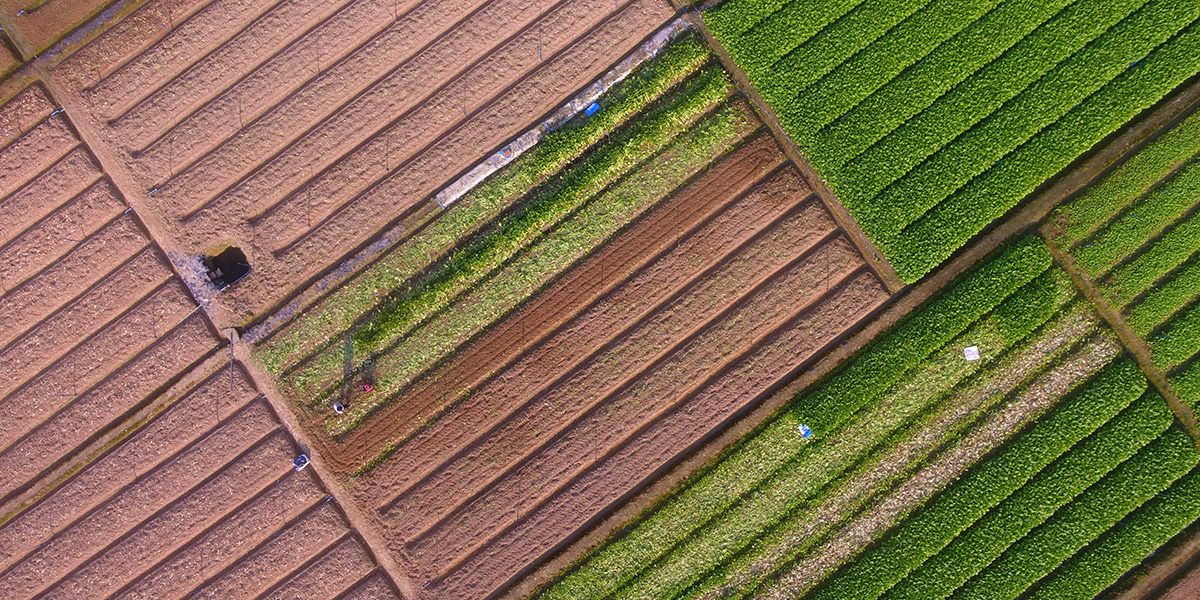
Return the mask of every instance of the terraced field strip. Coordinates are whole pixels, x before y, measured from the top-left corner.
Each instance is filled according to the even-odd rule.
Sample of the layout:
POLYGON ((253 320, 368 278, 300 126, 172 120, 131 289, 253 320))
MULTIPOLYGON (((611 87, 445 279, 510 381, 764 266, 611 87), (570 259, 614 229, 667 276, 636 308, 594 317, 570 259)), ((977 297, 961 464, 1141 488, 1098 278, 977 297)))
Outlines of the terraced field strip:
POLYGON ((1200 217, 1200 113, 1194 112, 1129 157, 1122 164, 1052 215, 1043 231, 1071 257, 1074 266, 1087 276, 1129 326, 1132 334, 1145 340, 1150 368, 1167 374, 1172 383, 1167 395, 1176 394, 1194 409, 1200 402, 1194 379, 1200 347, 1195 330, 1200 320, 1196 305, 1200 298, 1200 217))
POLYGON ((567 0, 538 4, 517 0, 309 0, 185 3, 179 23, 164 36, 149 15, 167 0, 155 0, 136 11, 52 69, 91 119, 89 124, 127 166, 151 203, 179 231, 173 242, 197 253, 234 236, 247 246, 256 273, 229 297, 233 320, 242 322, 278 302, 280 290, 293 290, 369 240, 373 233, 400 220, 447 182, 476 163, 483 149, 499 147, 529 126, 528 115, 548 112, 671 17, 673 12, 662 0, 635 0, 606 4, 600 0, 567 0))
POLYGON ((1020 2, 827 2, 758 3, 751 0, 731 0, 705 12, 705 22, 779 117, 788 134, 905 282, 916 281, 1074 160, 1198 72, 1194 60, 1200 4, 1171 0, 1020 2))
MULTIPOLYGON (((538 597, 691 597, 708 593, 717 596, 745 594, 801 556, 865 502, 885 491, 924 455, 955 438, 992 405, 1075 346, 1097 323, 1096 317, 1077 303, 1063 307, 1076 293, 1065 273, 1049 267, 1049 253, 1034 240, 1025 239, 964 277, 875 342, 840 373, 796 401, 790 408, 745 438, 712 465, 570 571, 538 597), (796 427, 807 423, 819 438, 830 436, 829 444, 802 443, 796 427), (962 360, 962 348, 975 343, 982 351, 980 363, 962 360), (848 398, 862 398, 863 411, 845 404, 848 398), (1017 343, 1036 330, 1026 346, 1017 343), (839 400, 825 407, 823 398, 839 400)), ((1107 360, 1117 348, 1109 341, 1104 352, 1092 348, 1092 360, 1107 360)))

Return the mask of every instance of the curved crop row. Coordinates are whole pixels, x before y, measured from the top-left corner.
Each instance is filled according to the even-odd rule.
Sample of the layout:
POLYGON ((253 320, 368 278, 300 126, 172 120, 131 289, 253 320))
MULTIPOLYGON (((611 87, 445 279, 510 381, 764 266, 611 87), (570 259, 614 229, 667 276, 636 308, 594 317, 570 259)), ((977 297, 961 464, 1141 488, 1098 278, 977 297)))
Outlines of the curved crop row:
POLYGON ((894 530, 877 546, 840 571, 811 597, 820 599, 855 598, 876 598, 947 544, 994 506, 1015 491, 1069 448, 1108 421, 1144 392, 1147 382, 1132 361, 1121 358, 1096 375, 1075 394, 993 456, 980 464, 894 530))
POLYGON ((435 256, 480 225, 489 221, 526 191, 546 180, 636 115, 661 98, 681 80, 700 69, 710 58, 709 52, 694 35, 673 42, 658 58, 645 64, 600 99, 605 109, 582 122, 548 133, 539 144, 458 201, 452 209, 437 219, 425 230, 334 291, 317 306, 306 310, 288 328, 271 338, 256 351, 256 356, 269 371, 277 374, 292 366, 315 346, 326 342, 349 329, 381 300, 381 290, 393 295, 435 256))

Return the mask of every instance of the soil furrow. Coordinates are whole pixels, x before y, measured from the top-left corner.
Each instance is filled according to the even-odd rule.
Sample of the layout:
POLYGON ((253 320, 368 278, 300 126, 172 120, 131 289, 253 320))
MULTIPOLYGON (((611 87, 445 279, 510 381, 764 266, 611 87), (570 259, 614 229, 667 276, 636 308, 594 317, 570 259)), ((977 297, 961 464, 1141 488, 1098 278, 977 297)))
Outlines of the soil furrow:
MULTIPOLYGON (((6 480, 0 481, 0 496, 5 498, 29 485, 45 471, 73 453, 77 448, 112 425, 114 420, 134 410, 153 392, 190 366, 217 345, 203 315, 194 314, 180 326, 163 337, 154 345, 83 396, 73 400, 68 406, 41 423, 32 431, 0 454, 0 471, 7 474, 6 480)), ((5 405, 10 411, 19 407, 5 405)))
POLYGON ((356 538, 350 537, 340 542, 310 565, 306 566, 288 581, 268 594, 262 596, 263 600, 328 600, 334 598, 372 570, 374 563, 364 547, 356 538))
POLYGON ((261 404, 256 411, 234 417, 244 421, 233 424, 238 437, 230 438, 226 428, 220 429, 217 414, 227 417, 258 395, 244 372, 237 369, 232 393, 228 376, 223 370, 187 394, 129 439, 98 459, 49 495, 0 527, 0 570, 7 568, 21 554, 46 542, 85 513, 120 494, 137 494, 135 486, 145 488, 174 468, 178 474, 194 477, 204 471, 192 472, 196 466, 209 465, 210 470, 219 464, 207 460, 220 460, 221 449, 252 441, 277 425, 261 404), (266 423, 257 433, 244 427, 257 422, 266 423), (210 447, 224 438, 225 446, 210 447), (197 447, 189 452, 185 449, 193 444, 197 447), (139 482, 137 474, 146 474, 139 482), (203 442, 196 442, 207 435, 203 442))
POLYGON ((805 589, 826 576, 841 563, 855 554, 935 493, 950 483, 986 454, 1058 401, 1076 385, 1097 371, 1122 351, 1119 346, 1109 335, 1096 335, 1067 357, 1064 362, 1039 377, 1009 403, 968 434, 959 442, 850 523, 819 548, 811 553, 811 557, 795 565, 759 596, 765 598, 795 598, 805 589))
MULTIPOLYGON (((635 432, 674 409, 746 353, 752 352, 759 340, 810 308, 822 295, 828 282, 840 282, 859 266, 853 245, 839 239, 824 245, 782 273, 705 330, 672 350, 671 354, 637 380, 615 394, 599 386, 573 390, 567 398, 546 400, 567 419, 549 415, 531 419, 505 432, 499 447, 479 446, 464 464, 447 465, 453 477, 435 480, 419 489, 430 493, 396 505, 398 513, 407 514, 406 523, 415 521, 413 514, 441 517, 411 536, 410 553, 439 570, 469 550, 473 541, 487 539, 490 532, 502 530, 545 497, 621 446, 635 432), (589 398, 591 407, 585 413, 570 405, 570 398, 589 398), (462 504, 430 502, 439 491, 452 498, 462 498, 462 504)), ((394 532, 405 536, 405 528, 394 532)))
POLYGON ((9 597, 33 593, 48 586, 87 559, 188 494, 204 489, 205 481, 216 481, 221 471, 230 468, 227 463, 248 452, 236 465, 254 461, 264 455, 273 456, 288 448, 280 436, 264 444, 263 437, 278 429, 279 425, 264 403, 257 403, 244 412, 241 418, 222 424, 210 434, 140 479, 132 471, 127 477, 136 480, 127 485, 113 498, 76 521, 43 544, 25 546, 31 553, 24 556, 0 576, 0 589, 9 597))
POLYGON ((77 24, 84 21, 112 0, 51 0, 37 4, 36 9, 17 12, 23 10, 17 6, 30 7, 28 2, 17 3, 10 0, 5 2, 10 15, 16 14, 15 19, 20 32, 36 49, 47 47, 77 24))
MULTIPOLYGON (((473 19, 482 30, 466 29, 463 37, 456 29, 418 57, 408 56, 428 39, 438 37, 443 27, 477 6, 480 0, 454 0, 444 16, 427 6, 391 27, 337 63, 313 77, 218 146, 210 145, 202 134, 175 144, 181 178, 173 178, 162 190, 178 213, 188 215, 211 203, 252 207, 270 206, 314 172, 319 171, 367 138, 392 118, 422 101, 430 87, 436 89, 444 77, 453 77, 461 67, 490 50, 509 19, 516 19, 516 26, 536 15, 512 13, 511 3, 524 2, 529 13, 533 13, 530 0, 494 0, 473 19), (449 43, 448 52, 437 52, 449 43)), ((161 171, 171 147, 160 141, 138 156, 144 165, 161 171)), ((289 76, 313 74, 317 58, 313 56, 285 71, 289 76)), ((383 6, 378 6, 376 19, 386 23, 391 20, 383 6)), ((356 23, 347 33, 362 30, 356 23)), ((345 20, 343 28, 352 26, 345 20)))
MULTIPOLYGON (((145 297, 172 277, 170 268, 156 251, 146 250, 129 262, 113 276, 105 279, 70 304, 41 322, 20 338, 0 351, 0 398, 4 398, 16 388, 33 378, 107 324, 143 301, 145 297)), ((77 367, 68 367, 81 373, 77 367)))
POLYGON ((101 280, 112 275, 112 270, 145 248, 151 242, 131 215, 122 215, 83 241, 60 259, 37 274, 27 278, 20 287, 7 290, 0 305, 0 346, 5 346, 39 322, 101 280))
POLYGON ((0 150, 0 198, 6 198, 56 162, 79 144, 79 140, 71 129, 64 115, 59 114, 47 118, 4 148, 0 150))
MULTIPOLYGON (((601 0, 568 0, 544 17, 529 0, 499 0, 459 26, 453 33, 347 107, 337 115, 343 130, 357 134, 338 141, 327 135, 318 138, 323 142, 342 142, 337 145, 311 144, 272 161, 270 170, 292 166, 281 189, 293 191, 271 196, 247 184, 238 191, 265 200, 261 214, 253 219, 266 237, 293 239, 296 233, 280 229, 277 214, 295 213, 302 203, 308 219, 318 222, 387 175, 394 166, 403 165, 448 131, 468 120, 468 115, 486 107, 498 90, 504 90, 540 66, 535 51, 540 39, 543 54, 550 57, 574 42, 607 17, 615 9, 601 0), (344 126, 345 122, 370 123, 370 116, 400 114, 400 118, 364 127, 362 132, 344 126), (465 52, 463 40, 479 40, 477 52, 465 52), (516 36, 498 47, 483 46, 482 41, 504 40, 516 36), (342 157, 335 163, 323 159, 326 154, 342 157), (495 32, 497 20, 510 26, 495 32), (510 17, 495 13, 520 10, 510 17), (530 42, 534 45, 535 55, 528 57, 530 42)), ((283 176, 260 182, 270 187, 283 176)))
MULTIPOLYGON (((59 259, 75 245, 94 233, 127 208, 107 180, 101 180, 77 196, 72 197, 64 204, 0 248, 0 279, 6 286, 17 287, 26 278, 59 259)), ((35 212, 29 216, 39 216, 35 212)))
MULTIPOLYGON (((300 236, 275 246, 275 253, 291 262, 320 248, 339 247, 339 254, 349 249, 343 240, 356 239, 359 231, 381 228, 410 203, 430 195, 455 176, 471 167, 477 159, 479 148, 496 148, 527 126, 527 115, 544 113, 557 106, 575 91, 586 85, 616 59, 622 56, 671 16, 672 12, 662 0, 634 0, 594 30, 481 108, 468 120, 443 135, 401 168, 330 213, 324 220, 305 230, 286 223, 299 223, 305 215, 298 210, 286 218, 279 212, 272 215, 277 227, 300 236), (410 198, 410 202, 397 207, 396 197, 410 198), (429 178, 428 173, 444 173, 446 178, 429 178)), ((537 61, 534 53, 505 55, 503 59, 537 61)), ((523 34, 523 48, 535 47, 536 31, 523 34)), ((428 114, 433 123, 453 118, 453 113, 443 110, 439 115, 428 114)), ((487 82, 458 80, 470 86, 487 86, 487 82)))
POLYGON ((301 477, 290 469, 290 459, 294 454, 294 447, 284 434, 279 434, 264 446, 262 451, 228 466, 215 477, 126 534, 65 577, 57 580, 52 587, 38 596, 48 600, 103 599, 212 526, 217 525, 236 515, 239 507, 283 478, 301 477))
MULTIPOLYGON (((41 219, 50 214, 66 200, 78 196, 104 174, 84 147, 76 147, 12 194, 0 201, 0 234, 6 246, 41 219)), ((77 239, 81 239, 80 235, 71 235, 77 239)))
POLYGON ((204 42, 205 53, 161 83, 134 87, 140 96, 133 105, 114 107, 116 116, 108 121, 112 136, 123 141, 123 147, 131 149, 135 154, 153 140, 172 133, 179 121, 205 105, 241 79, 244 73, 253 72, 261 63, 297 41, 300 36, 339 9, 345 0, 270 0, 271 5, 261 12, 256 6, 249 11, 254 19, 232 35, 212 45, 210 35, 190 35, 204 42))
MULTIPOLYGON (((676 195, 578 266, 573 268, 511 316, 498 323, 474 343, 454 355, 447 364, 415 383, 410 391, 363 426, 355 429, 339 446, 339 452, 366 459, 379 451, 387 439, 402 435, 412 426, 400 415, 424 413, 432 405, 435 411, 481 385, 486 378, 508 367, 525 354, 543 348, 549 336, 634 277, 649 264, 659 265, 673 256, 690 253, 694 263, 715 259, 736 242, 761 229, 802 197, 805 190, 782 188, 786 172, 771 178, 762 192, 746 192, 763 170, 773 167, 780 155, 771 138, 764 135, 706 173, 683 192, 676 195)), ((358 466, 348 462, 346 469, 358 466)), ((803 186, 796 179, 792 185, 803 186)))
POLYGON ((287 477, 229 517, 188 543, 184 548, 160 562, 112 597, 116 600, 178 600, 243 557, 254 548, 282 530, 289 523, 324 499, 325 495, 311 472, 293 477, 287 477))
POLYGON ((332 504, 324 504, 241 560, 232 568, 223 573, 219 578, 187 596, 191 599, 233 600, 254 598, 266 590, 272 582, 281 579, 348 533, 348 525, 332 504))
MULTIPOLYGON (((713 256, 707 265, 690 252, 694 247, 685 246, 612 293, 563 330, 471 397, 468 402, 440 420, 437 425, 397 451, 392 458, 397 467, 384 472, 392 488, 404 491, 419 490, 419 482, 437 474, 443 465, 460 459, 464 454, 500 432, 554 408, 550 403, 538 401, 549 393, 564 394, 579 385, 616 386, 636 373, 635 369, 657 359, 737 299, 818 242, 835 227, 823 209, 810 202, 798 208, 713 268, 721 256, 713 256), (677 268, 693 262, 691 269, 677 268)), ((403 492, 388 504, 404 501, 403 492)), ((742 233, 747 237, 756 233, 753 229, 742 233)), ((731 243, 725 251, 738 248, 731 243)))
MULTIPOLYGON (((140 104, 147 93, 159 91, 179 73, 184 72, 215 49, 219 48, 258 19, 263 11, 281 0, 215 0, 182 22, 176 24, 162 40, 131 58, 81 95, 94 109, 98 120, 113 121, 140 104)), ((160 17, 156 20, 159 27, 170 24, 160 17)), ((143 124, 151 128, 154 120, 143 124)))
POLYGON ((4 103, 0 113, 0 132, 0 149, 4 149, 11 143, 19 140, 22 135, 50 115, 56 108, 55 103, 51 100, 43 87, 39 84, 34 84, 22 90, 11 99, 4 103))
MULTIPOLYGON (((295 101, 295 96, 306 96, 308 101, 321 100, 321 89, 345 84, 331 80, 326 72, 357 75, 383 72, 407 58, 417 48, 457 19, 458 8, 446 5, 430 12, 427 1, 405 0, 404 5, 386 0, 363 0, 349 3, 303 32, 289 44, 247 69, 236 71, 242 75, 222 88, 205 92, 205 102, 182 114, 170 113, 172 121, 168 128, 129 139, 126 143, 137 157, 161 152, 166 137, 174 138, 178 149, 186 149, 179 157, 180 172, 221 146, 246 126, 257 127, 259 120, 295 101), (381 58, 371 56, 371 52, 402 52, 409 54, 389 54, 381 58), (217 137, 203 135, 214 130, 221 131, 217 137), (356 68, 345 68, 345 62, 356 62, 356 68), (393 10, 402 15, 398 21, 392 17, 393 10), (433 20, 430 15, 442 15, 440 20, 433 20)), ((137 122, 131 114, 132 123, 122 123, 116 132, 118 136, 136 129, 137 122)), ((469 1, 472 8, 484 0, 446 0, 458 4, 469 1)), ((374 78, 355 78, 360 88, 374 78)), ((203 79, 189 83, 202 86, 207 84, 203 79)), ((181 73, 180 82, 187 82, 181 73)), ((335 95, 329 99, 346 98, 335 95)))
POLYGON ((342 594, 336 597, 335 600, 399 600, 399 596, 393 591, 385 576, 377 570, 375 573, 342 594))
POLYGON ((55 79, 77 94, 96 109, 102 108, 105 94, 101 90, 107 75, 115 73, 127 65, 135 65, 139 55, 152 53, 163 44, 170 31, 164 24, 173 22, 177 28, 185 26, 194 18, 204 19, 203 9, 215 4, 215 0, 159 0, 146 3, 112 26, 93 41, 74 50, 71 55, 52 68, 55 79))
POLYGON ((272 247, 276 253, 289 253, 308 242, 314 230, 323 231, 333 224, 342 227, 387 208, 389 220, 397 213, 395 197, 408 198, 405 207, 427 196, 478 161, 479 148, 497 148, 528 126, 528 115, 549 112, 669 17, 665 9, 646 18, 662 0, 638 0, 614 10, 599 0, 568 0, 569 4, 514 37, 511 41, 438 92, 436 96, 403 117, 358 151, 359 160, 371 165, 368 171, 382 175, 387 146, 401 140, 413 142, 404 149, 406 157, 381 179, 375 174, 353 194, 341 193, 335 179, 329 182, 328 193, 313 193, 311 206, 307 196, 294 196, 264 215, 259 228, 279 242, 272 247), (584 10, 574 3, 602 4, 589 13, 603 16, 604 20, 587 20, 586 28, 571 10, 584 10), (539 45, 548 57, 544 63, 536 56, 539 45), (430 179, 428 173, 443 173, 443 177, 430 179), (598 51, 601 43, 607 52, 598 51))
POLYGON ((823 300, 775 335, 732 369, 688 399, 684 404, 645 428, 624 445, 537 507, 532 513, 498 533, 470 553, 456 560, 450 570, 430 588, 430 598, 457 598, 485 595, 515 579, 523 568, 539 563, 558 545, 575 537, 580 529, 640 489, 661 471, 717 429, 716 424, 728 421, 800 367, 838 335, 883 302, 888 295, 876 277, 864 269, 847 282, 831 291, 823 300))
POLYGON ((193 305, 186 288, 176 280, 156 290, 112 323, 95 333, 47 370, 20 386, 0 402, 0 448, 6 448, 77 397, 88 393, 90 387, 104 381, 123 365, 156 342, 155 320, 163 324, 157 333, 165 333, 169 326, 179 322, 191 312, 193 305))

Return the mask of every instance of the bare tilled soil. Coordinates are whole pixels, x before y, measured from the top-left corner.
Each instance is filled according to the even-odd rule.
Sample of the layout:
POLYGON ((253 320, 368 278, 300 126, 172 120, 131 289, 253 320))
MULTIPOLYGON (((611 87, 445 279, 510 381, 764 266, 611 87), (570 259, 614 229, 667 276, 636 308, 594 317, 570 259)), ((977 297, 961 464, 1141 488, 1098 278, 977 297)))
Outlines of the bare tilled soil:
POLYGON ((14 22, 19 33, 28 41, 35 51, 47 47, 106 6, 115 0, 0 0, 0 5, 14 22))
POLYGON ((238 288, 218 299, 217 313, 239 323, 259 315, 394 221, 596 77, 675 13, 666 0, 562 0, 554 3, 525 0, 324 0, 177 2, 154 0, 141 7, 52 70, 90 119, 89 125, 132 173, 139 191, 165 221, 171 237, 168 249, 197 254, 232 241, 246 249, 254 271, 238 288), (157 25, 169 5, 177 18, 170 32, 157 25))
MULTIPOLYGON (((715 263, 725 250, 747 239, 808 193, 792 173, 779 173, 766 189, 754 191, 754 199, 744 197, 757 182, 782 159, 769 136, 757 138, 711 168, 690 185, 554 283, 515 313, 458 353, 446 365, 433 371, 363 426, 336 443, 339 460, 348 471, 376 455, 385 444, 408 436, 423 416, 435 414, 514 361, 547 367, 546 357, 563 350, 561 340, 573 340, 572 351, 577 353, 596 348, 576 329, 564 329, 585 310, 595 310, 602 297, 619 287, 637 284, 625 281, 633 276, 643 281, 654 275, 681 281, 715 263), (704 255, 709 263, 684 258, 704 255)), ((642 302, 668 294, 673 288, 662 286, 656 291, 641 285, 642 302)), ((637 311, 625 311, 626 325, 636 319, 637 311)), ((608 327, 616 332, 619 322, 611 322, 608 327)), ((396 482, 390 473, 380 479, 396 482)))
POLYGON ((0 112, 0 184, 0 472, 0 596, 6 600, 38 598, 184 598, 190 595, 219 597, 330 598, 367 590, 379 597, 399 597, 389 580, 367 586, 378 568, 361 537, 353 535, 343 513, 312 469, 296 473, 292 461, 302 451, 242 368, 219 353, 223 341, 150 234, 64 113, 38 84, 17 92, 0 112))

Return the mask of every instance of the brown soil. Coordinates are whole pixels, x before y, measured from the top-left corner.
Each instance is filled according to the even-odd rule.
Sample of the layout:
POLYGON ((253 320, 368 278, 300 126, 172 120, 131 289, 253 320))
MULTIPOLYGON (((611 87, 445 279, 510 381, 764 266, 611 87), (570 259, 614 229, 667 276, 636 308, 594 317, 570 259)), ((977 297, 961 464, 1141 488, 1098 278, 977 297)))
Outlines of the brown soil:
POLYGON ((50 214, 0 248, 0 279, 12 287, 18 286, 24 279, 59 259, 78 243, 91 235, 122 212, 126 207, 107 181, 100 181, 85 190, 77 196, 67 196, 67 203, 59 206, 50 214))
MULTIPOLYGON (((146 297, 165 284, 172 276, 169 265, 148 249, 138 255, 112 276, 106 278, 72 302, 41 322, 0 352, 0 398, 5 398, 20 386, 33 379, 47 381, 56 378, 51 373, 69 373, 71 389, 76 388, 95 366, 80 368, 73 357, 78 346, 116 318, 128 321, 125 313, 144 301, 146 297)), ((136 332, 140 335, 152 335, 152 325, 158 317, 150 315, 136 332)), ((98 358, 110 369, 120 366, 101 354, 98 358)), ((89 346, 96 346, 96 340, 88 340, 89 346)), ((34 385, 43 394, 47 391, 34 385)), ((8 400, 0 400, 0 405, 6 404, 8 400)), ((191 311, 190 298, 186 303, 191 311)), ((174 289, 180 288, 176 280, 174 289)), ((169 322, 163 320, 164 329, 169 322)))
MULTIPOLYGON (((686 188, 657 207, 635 225, 568 272, 518 310, 438 368, 415 383, 412 389, 338 443, 337 456, 348 472, 378 454, 387 442, 408 436, 419 423, 418 415, 435 414, 532 349, 547 347, 545 338, 650 263, 660 264, 667 252, 679 257, 686 249, 679 240, 687 247, 707 242, 708 256, 720 246, 733 244, 735 230, 755 232, 791 204, 785 203, 752 202, 742 196, 782 159, 769 137, 759 137, 709 169, 686 188)), ((798 199, 805 194, 799 189, 796 193, 778 199, 798 199)), ((780 183, 770 189, 782 195, 780 183)), ((675 276, 685 277, 685 271, 674 271, 675 276)), ((657 270, 673 271, 660 265, 657 270)))
POLYGON ((31 129, 23 132, 8 132, 20 136, 0 151, 0 194, 7 196, 26 183, 34 176, 49 167, 78 144, 79 140, 71 129, 64 115, 60 113, 46 118, 31 129))
POLYGON ((338 600, 399 600, 399 595, 394 591, 384 575, 379 572, 363 580, 361 583, 338 598, 338 600))
MULTIPOLYGON (((16 192, 0 200, 0 231, 6 244, 17 238, 29 228, 61 206, 66 201, 83 192, 102 175, 99 167, 84 148, 75 148, 16 192)), ((65 236, 77 239, 83 239, 76 229, 65 236)), ((109 189, 105 183, 95 184, 97 189, 109 189)), ((7 274, 4 281, 9 281, 7 274)))
MULTIPOLYGON (((838 332, 854 323, 888 296, 877 278, 862 268, 716 378, 705 385, 672 410, 634 434, 626 443, 554 493, 544 493, 538 505, 503 529, 491 533, 483 544, 477 545, 469 554, 456 558, 429 587, 430 596, 442 598, 481 597, 521 575, 522 567, 539 562, 587 523, 633 493, 710 434, 716 425, 732 419, 755 399, 770 391, 777 382, 790 376, 838 332)), ((839 243, 852 247, 844 237, 839 243)))
POLYGON ((499 429, 520 421, 523 414, 537 410, 536 397, 561 382, 560 389, 569 389, 567 377, 586 382, 586 365, 590 365, 599 378, 633 376, 619 367, 608 368, 607 360, 622 359, 621 350, 635 353, 624 358, 625 364, 637 366, 638 345, 624 334, 635 333, 656 345, 641 348, 643 361, 670 350, 672 341, 683 338, 700 327, 705 315, 711 316, 738 299, 738 290, 747 290, 787 262, 789 256, 772 256, 774 249, 796 247, 790 256, 798 256, 833 228, 815 204, 807 203, 785 218, 778 216, 799 201, 804 194, 771 194, 772 189, 750 195, 659 259, 619 285, 510 366, 493 377, 475 393, 425 431, 399 447, 361 487, 377 487, 389 496, 379 496, 375 506, 413 487, 442 464, 499 429), (780 219, 764 233, 760 233, 773 218, 780 219))
POLYGON ((373 562, 363 545, 355 538, 346 538, 310 564, 305 566, 295 576, 263 598, 267 600, 326 600, 334 598, 373 569, 373 562))
POLYGON ((285 529, 256 548, 232 567, 225 570, 204 586, 191 594, 188 598, 222 600, 246 599, 255 598, 267 591, 274 582, 285 578, 304 565, 307 561, 338 541, 347 538, 349 531, 347 524, 335 505, 322 503, 285 529))
POLYGON ((16 50, 9 36, 4 34, 0 34, 0 78, 22 65, 22 61, 16 50))
POLYGON ((112 2, 114 0, 0 0, 0 7, 6 11, 15 24, 19 32, 31 45, 35 52, 45 48, 112 2))
MULTIPOLYGON (((97 385, 78 396, 0 453, 0 471, 7 475, 0 483, 0 496, 5 498, 32 482, 34 478, 64 459, 98 432, 108 428, 124 415, 134 410, 156 390, 196 362, 217 344, 202 316, 194 314, 177 327, 164 335, 135 359, 97 385)), ((5 405, 5 411, 17 414, 28 407, 5 405)))
POLYGON ((597 75, 674 13, 663 0, 634 0, 615 6, 602 0, 564 0, 557 4, 512 0, 434 0, 426 3, 359 0, 339 9, 329 1, 297 0, 276 5, 247 27, 264 2, 214 3, 200 10, 188 2, 190 16, 164 38, 148 13, 160 3, 149 3, 56 66, 53 72, 92 120, 84 126, 111 147, 137 181, 139 198, 157 209, 181 252, 202 252, 230 239, 244 246, 255 269, 251 277, 216 302, 217 319, 240 323, 276 304, 479 159, 481 149, 494 148, 529 126, 530 116, 544 113, 597 75))
POLYGON ((123 215, 80 243, 60 259, 15 287, 7 290, 4 303, 0 304, 0 344, 6 345, 18 336, 91 287, 147 247, 150 241, 131 215, 123 215))
MULTIPOLYGON (((187 450, 217 425, 217 413, 227 417, 247 404, 257 394, 243 372, 237 369, 234 387, 230 385, 229 377, 222 371, 193 390, 167 410, 150 426, 140 431, 123 444, 93 463, 41 501, 4 524, 0 531, 0 571, 7 568, 25 552, 42 544, 90 510, 123 493, 136 493, 132 486, 145 487, 175 465, 189 463, 188 455, 197 465, 201 456, 216 450, 210 445, 220 437, 209 438, 197 449, 187 450)), ((254 416, 258 414, 269 429, 271 421, 260 403, 247 412, 238 414, 234 432, 239 436, 253 435, 243 424, 255 424, 254 416)), ((182 476, 188 469, 177 469, 177 473, 182 476)), ((224 434, 229 442, 239 440, 224 434)))
POLYGON ((184 287, 175 281, 160 288, 74 349, 54 366, 4 398, 0 406, 0 448, 6 448, 50 416, 66 407, 79 395, 108 378, 119 368, 155 343, 158 336, 189 315, 194 307, 184 287), (155 320, 160 324, 156 333, 155 320))
POLYGON ((1156 598, 1159 600, 1193 600, 1200 597, 1200 568, 1193 568, 1190 572, 1185 575, 1177 582, 1156 598))

